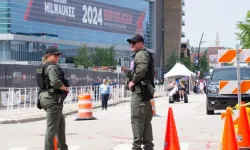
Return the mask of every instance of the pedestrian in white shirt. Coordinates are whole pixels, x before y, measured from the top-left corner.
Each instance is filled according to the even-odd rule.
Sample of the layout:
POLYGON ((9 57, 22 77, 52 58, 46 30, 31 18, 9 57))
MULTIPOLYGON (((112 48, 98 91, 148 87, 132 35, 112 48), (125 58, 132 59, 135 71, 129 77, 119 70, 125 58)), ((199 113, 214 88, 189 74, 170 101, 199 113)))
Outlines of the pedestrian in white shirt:
POLYGON ((103 109, 107 110, 108 101, 110 96, 110 86, 111 85, 107 84, 107 80, 105 79, 103 79, 103 84, 101 84, 100 89, 101 98, 102 104, 102 110, 105 110, 103 109))

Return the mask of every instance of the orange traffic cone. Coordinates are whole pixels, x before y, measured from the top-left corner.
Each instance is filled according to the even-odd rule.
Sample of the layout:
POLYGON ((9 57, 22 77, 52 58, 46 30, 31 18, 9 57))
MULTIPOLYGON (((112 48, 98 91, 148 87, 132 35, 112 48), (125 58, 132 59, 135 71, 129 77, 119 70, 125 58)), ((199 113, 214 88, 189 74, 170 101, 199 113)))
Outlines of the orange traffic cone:
POLYGON ((236 118, 233 123, 235 124, 233 125, 238 125, 239 119, 240 118, 236 118))
MULTIPOLYGON (((234 125, 238 125, 239 121, 239 117, 237 117, 234 122, 234 125)), ((241 104, 245 104, 245 102, 241 102, 241 104)), ((239 109, 240 111, 240 108, 239 109)))
MULTIPOLYGON (((236 118, 233 122, 234 125, 238 125, 238 122, 239 118, 236 118)), ((226 113, 222 112, 224 113, 221 113, 221 119, 224 119, 226 117, 226 113)))
POLYGON ((152 110, 153 116, 156 116, 156 111, 155 102, 154 98, 151 100, 150 101, 152 106, 152 110))
POLYGON ((168 111, 167 125, 166 130, 164 146, 164 150, 180 150, 179 139, 178 141, 178 136, 175 123, 173 112, 171 106, 168 111))
POLYGON ((57 146, 58 144, 56 136, 54 138, 54 150, 58 150, 57 146))
POLYGON ((226 113, 222 112, 221 115, 221 119, 224 119, 226 117, 226 113))
POLYGON ((246 110, 246 107, 245 106, 241 106, 240 109, 240 113, 238 123, 238 125, 237 140, 239 148, 249 148, 250 150, 250 130, 249 125, 248 118, 246 110))
POLYGON ((227 108, 225 121, 224 128, 223 137, 223 141, 222 150, 238 150, 238 147, 236 137, 233 121, 231 114, 230 109, 227 108))
POLYGON ((93 108, 91 96, 90 94, 81 94, 79 95, 78 96, 78 118, 76 118, 76 121, 85 120, 93 120, 97 119, 93 116, 92 106, 93 108))

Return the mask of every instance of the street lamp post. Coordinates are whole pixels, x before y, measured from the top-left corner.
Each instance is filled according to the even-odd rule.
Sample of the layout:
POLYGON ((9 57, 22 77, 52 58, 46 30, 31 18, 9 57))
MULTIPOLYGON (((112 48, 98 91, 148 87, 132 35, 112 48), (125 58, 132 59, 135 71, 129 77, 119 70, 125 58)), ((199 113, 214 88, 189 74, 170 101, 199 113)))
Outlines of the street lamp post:
POLYGON ((165 59, 164 44, 164 31, 165 33, 164 28, 164 0, 161 2, 163 3, 162 6, 163 7, 162 12, 162 26, 161 24, 162 28, 161 32, 163 33, 161 33, 162 35, 162 71, 164 75, 165 71, 165 59))
POLYGON ((204 33, 202 33, 201 39, 199 44, 198 53, 198 71, 200 71, 200 48, 202 41, 204 33))

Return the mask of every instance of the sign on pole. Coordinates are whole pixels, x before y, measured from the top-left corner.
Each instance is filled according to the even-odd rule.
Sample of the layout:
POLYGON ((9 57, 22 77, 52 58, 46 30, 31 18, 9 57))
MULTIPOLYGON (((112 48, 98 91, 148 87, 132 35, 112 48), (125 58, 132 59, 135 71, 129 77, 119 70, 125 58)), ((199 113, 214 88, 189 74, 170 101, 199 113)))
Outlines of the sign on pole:
POLYGON ((237 49, 228 49, 218 50, 218 62, 221 63, 231 63, 233 62, 237 64, 237 80, 229 81, 219 81, 219 94, 238 94, 238 103, 240 106, 241 102, 241 93, 245 94, 246 93, 250 93, 250 80, 245 80, 241 81, 240 68, 240 63, 242 62, 246 63, 250 62, 250 49, 239 49, 239 45, 237 43, 236 48, 237 49))
POLYGON ((118 65, 116 69, 117 73, 121 73, 121 67, 119 66, 118 65))
POLYGON ((243 62, 246 63, 250 62, 250 49, 244 49, 240 50, 238 45, 238 48, 236 49, 226 49, 218 50, 218 62, 221 63, 228 63, 237 62, 237 56, 238 55, 239 55, 239 62, 243 62), (238 50, 238 54, 237 55, 237 53, 238 50))
POLYGON ((241 78, 240 73, 240 62, 241 62, 243 61, 244 63, 244 59, 240 58, 240 56, 241 58, 243 54, 244 57, 244 53, 245 51, 242 52, 243 51, 239 50, 239 46, 237 43, 236 47, 236 51, 237 61, 236 59, 237 67, 237 77, 238 91, 238 103, 240 106, 241 102, 241 80, 240 76, 241 78), (241 54, 239 53, 243 53, 241 54))
MULTIPOLYGON (((231 81, 223 80, 219 82, 219 94, 238 94, 238 81, 234 80, 236 81, 231 81)), ((243 94, 250 94, 250 80, 244 80, 240 82, 240 87, 242 95, 243 94)))

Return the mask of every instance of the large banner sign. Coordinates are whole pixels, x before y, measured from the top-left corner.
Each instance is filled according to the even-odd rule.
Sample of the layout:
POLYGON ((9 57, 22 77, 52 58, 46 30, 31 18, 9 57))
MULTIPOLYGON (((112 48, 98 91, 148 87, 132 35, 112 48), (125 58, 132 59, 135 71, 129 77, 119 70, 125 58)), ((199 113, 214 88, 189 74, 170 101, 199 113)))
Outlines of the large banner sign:
POLYGON ((136 33, 142 34, 143 28, 143 23, 145 16, 145 10, 140 11, 123 7, 121 7, 91 0, 30 0, 28 7, 24 16, 24 20, 40 22, 48 23, 73 27, 88 29, 110 32, 132 35, 136 33))
MULTIPOLYGON (((10 65, 0 64, 0 88, 5 87, 14 87, 18 88, 29 87, 37 87, 36 78, 36 71, 37 66, 27 65, 10 65)), ((112 72, 100 72, 81 69, 74 69, 64 68, 65 76, 68 79, 71 86, 78 86, 91 85, 94 81, 94 80, 98 78, 101 82, 102 80, 103 79, 107 79, 107 78, 112 80, 117 78, 117 74, 112 72)), ((120 74, 119 77, 120 84, 123 84, 124 74, 120 74)))

